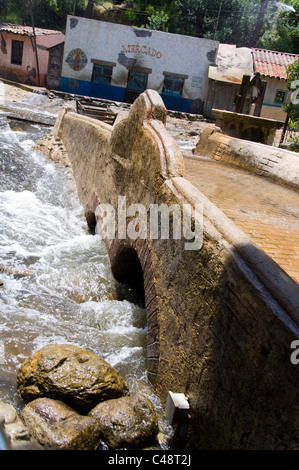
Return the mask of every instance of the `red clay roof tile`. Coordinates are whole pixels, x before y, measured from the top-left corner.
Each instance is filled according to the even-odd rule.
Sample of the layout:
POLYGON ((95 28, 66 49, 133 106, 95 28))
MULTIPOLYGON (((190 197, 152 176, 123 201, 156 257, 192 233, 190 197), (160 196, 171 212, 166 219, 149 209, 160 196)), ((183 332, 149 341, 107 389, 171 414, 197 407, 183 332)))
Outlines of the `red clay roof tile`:
POLYGON ((253 56, 254 72, 260 73, 261 75, 273 77, 278 78, 287 78, 287 69, 288 65, 292 64, 299 56, 299 55, 282 52, 253 48, 253 56))
MULTIPOLYGON (((20 35, 33 36, 33 30, 32 26, 26 26, 7 23, 0 23, 0 31, 3 31, 12 33, 20 35)), ((44 35, 61 34, 61 32, 60 31, 44 29, 42 28, 35 28, 35 34, 38 35, 44 35)))

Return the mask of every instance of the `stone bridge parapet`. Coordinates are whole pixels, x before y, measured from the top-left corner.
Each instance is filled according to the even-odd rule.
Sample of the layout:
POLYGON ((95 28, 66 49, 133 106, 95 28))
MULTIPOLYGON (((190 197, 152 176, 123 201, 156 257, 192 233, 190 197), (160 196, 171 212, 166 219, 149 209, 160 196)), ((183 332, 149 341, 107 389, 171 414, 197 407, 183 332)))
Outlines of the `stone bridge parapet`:
MULTIPOLYGON (((197 189, 185 179, 183 156, 178 146, 165 129, 166 110, 159 95, 148 89, 134 103, 128 117, 113 127, 75 113, 63 111, 55 126, 54 137, 62 140, 71 163, 80 199, 85 209, 87 221, 103 235, 107 219, 102 209, 104 204, 117 208, 121 197, 126 199, 127 208, 136 203, 146 208, 146 214, 130 214, 126 219, 126 227, 133 222, 138 233, 144 233, 140 229, 148 220, 150 209, 153 204, 188 208, 193 229, 201 207, 202 243, 197 249, 186 249, 186 238, 168 237, 131 237, 121 231, 119 213, 115 220, 115 236, 105 239, 115 277, 121 282, 130 282, 134 287, 143 289, 148 323, 147 346, 148 376, 164 404, 169 391, 185 393, 191 406, 186 447, 192 449, 293 449, 299 446, 298 408, 299 368, 291 362, 291 343, 299 337, 299 287, 276 263, 260 250, 216 207, 197 189)), ((175 225, 175 216, 170 219, 170 228, 175 225)))
POLYGON ((241 168, 258 175, 266 177, 273 181, 284 185, 299 191, 299 154, 288 150, 269 145, 262 144, 230 136, 222 133, 221 129, 214 125, 210 125, 205 128, 196 146, 193 150, 194 154, 203 156, 241 168))

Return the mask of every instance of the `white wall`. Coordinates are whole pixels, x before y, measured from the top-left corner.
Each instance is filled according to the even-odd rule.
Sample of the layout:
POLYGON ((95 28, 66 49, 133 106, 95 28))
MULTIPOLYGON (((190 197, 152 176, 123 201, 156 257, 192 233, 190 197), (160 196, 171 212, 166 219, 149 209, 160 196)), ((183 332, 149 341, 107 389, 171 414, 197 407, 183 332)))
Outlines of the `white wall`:
POLYGON ((85 18, 68 16, 67 23, 62 76, 87 81, 91 81, 93 66, 92 59, 116 63, 113 72, 111 85, 126 87, 128 72, 126 65, 131 63, 135 60, 135 67, 153 69, 148 78, 148 87, 162 93, 164 78, 163 72, 170 72, 189 76, 186 80, 182 97, 188 98, 193 100, 198 98, 204 101, 206 97, 208 84, 208 67, 213 64, 217 53, 219 43, 215 41, 157 31, 149 30, 111 23, 91 20, 85 18), (85 67, 79 71, 72 70, 66 62, 69 52, 79 47, 85 52, 88 61, 85 67))
POLYGON ((278 120, 281 121, 285 121, 286 114, 283 110, 283 106, 278 104, 274 102, 277 90, 281 90, 286 91, 288 97, 289 91, 288 93, 287 87, 286 80, 282 79, 266 77, 261 78, 267 81, 267 85, 263 102, 263 105, 261 113, 261 117, 278 120))

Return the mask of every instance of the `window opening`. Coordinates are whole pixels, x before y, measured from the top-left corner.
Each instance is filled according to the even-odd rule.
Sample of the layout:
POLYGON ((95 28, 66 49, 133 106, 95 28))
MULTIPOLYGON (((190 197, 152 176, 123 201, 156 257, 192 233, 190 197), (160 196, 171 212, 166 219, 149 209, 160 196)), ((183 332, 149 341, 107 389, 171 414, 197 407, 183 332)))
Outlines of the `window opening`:
POLYGON ((114 69, 110 66, 107 66, 95 64, 94 65, 93 67, 92 82, 107 85, 111 84, 112 75, 112 71, 114 69))
POLYGON ((277 103, 281 103, 281 104, 285 102, 286 96, 286 91, 278 90, 277 89, 274 102, 277 103))
POLYGON ((183 89, 184 85, 184 80, 183 78, 166 75, 164 81, 163 93, 169 94, 172 95, 181 96, 182 94, 183 89))
POLYGON ((125 97, 125 101, 131 103, 133 103, 136 98, 144 91, 145 91, 147 87, 148 77, 148 73, 138 72, 131 70, 129 71, 128 82, 125 97))
POLYGON ((12 41, 11 60, 11 64, 20 65, 22 65, 23 51, 23 41, 13 40, 12 41))

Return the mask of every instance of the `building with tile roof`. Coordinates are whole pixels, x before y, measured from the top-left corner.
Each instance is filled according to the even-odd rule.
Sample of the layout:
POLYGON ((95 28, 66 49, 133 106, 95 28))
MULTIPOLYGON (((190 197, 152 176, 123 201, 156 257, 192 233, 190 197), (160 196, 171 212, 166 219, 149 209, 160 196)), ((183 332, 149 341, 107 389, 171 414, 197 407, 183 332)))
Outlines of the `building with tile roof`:
POLYGON ((211 109, 215 108, 233 112, 236 111, 236 99, 241 92, 244 91, 244 84, 247 83, 245 87, 247 96, 245 97, 244 106, 242 111, 237 111, 246 114, 254 114, 266 118, 273 119, 279 121, 285 121, 286 114, 283 110, 283 105, 289 98, 290 94, 287 87, 287 67, 298 59, 299 55, 288 53, 255 48, 238 48, 234 45, 220 44, 219 47, 215 65, 209 67, 209 92, 205 111, 207 116, 212 117, 211 109), (256 85, 257 81, 263 84, 263 96, 261 96, 261 105, 256 109, 256 99, 261 91, 257 89, 256 85))
MULTIPOLYGON (((29 36, 33 36, 33 30, 32 26, 20 25, 13 24, 9 23, 0 23, 0 30, 3 32, 7 32, 20 35, 29 36)), ((61 35, 61 32, 56 30, 52 30, 40 28, 35 27, 35 35, 38 36, 61 35)))
POLYGON ((255 49, 252 49, 254 73, 258 73, 263 76, 272 78, 285 79, 287 78, 287 67, 295 62, 295 60, 299 58, 299 55, 269 50, 253 48, 255 49))
POLYGON ((38 86, 45 86, 48 69, 49 53, 49 48, 62 43, 65 38, 64 34, 59 31, 40 28, 33 29, 31 26, 25 26, 2 22, 0 25, 0 78, 7 79, 21 83, 38 86))
POLYGON ((283 105, 289 98, 290 94, 287 87, 287 67, 295 62, 296 59, 299 59, 299 55, 283 52, 254 48, 252 49, 253 63, 253 73, 260 75, 261 79, 267 82, 261 113, 262 117, 270 118, 280 120, 285 120, 286 114, 283 110, 283 105))

